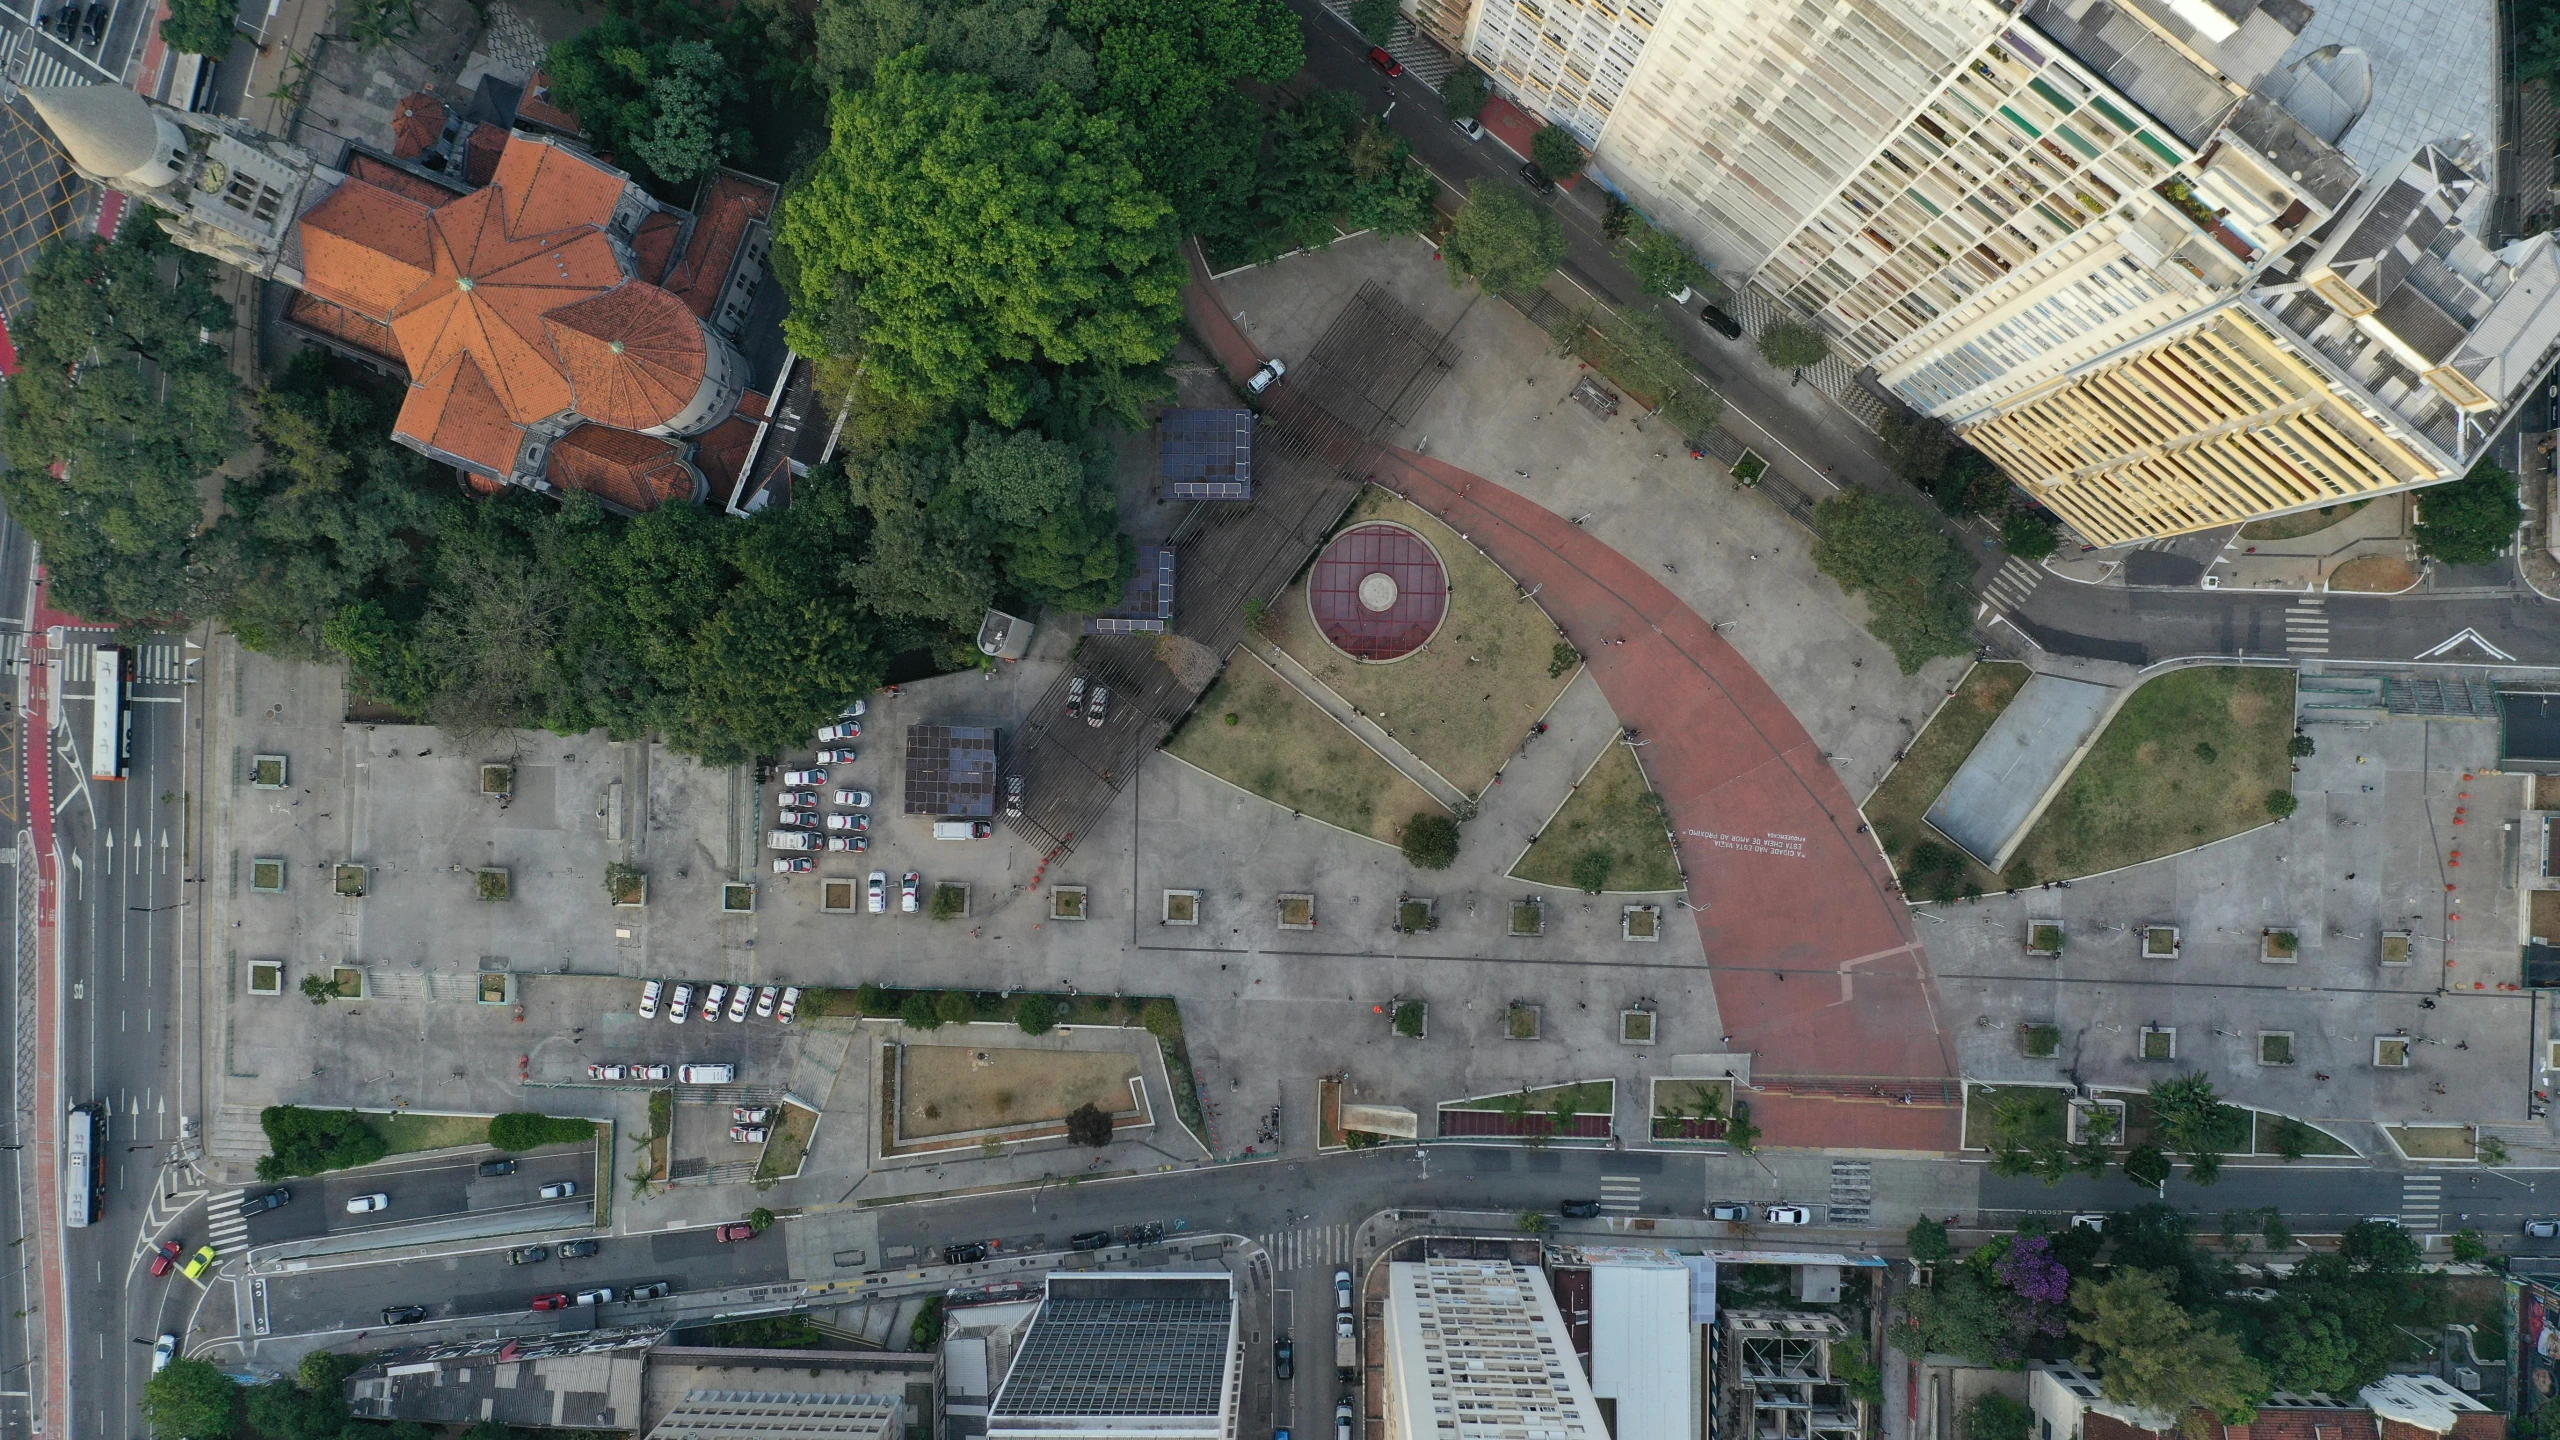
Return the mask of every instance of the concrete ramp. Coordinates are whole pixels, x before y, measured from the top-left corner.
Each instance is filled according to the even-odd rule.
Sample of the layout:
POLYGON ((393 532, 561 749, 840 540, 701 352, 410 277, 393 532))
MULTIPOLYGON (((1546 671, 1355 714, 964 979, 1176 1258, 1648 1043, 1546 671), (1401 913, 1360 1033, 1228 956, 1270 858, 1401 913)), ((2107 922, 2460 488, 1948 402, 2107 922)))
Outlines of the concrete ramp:
POLYGON ((2050 801, 2087 752, 2124 692, 2114 687, 2043 674, 2034 675, 1971 752, 1926 814, 1926 822, 1992 871, 2001 871, 2050 801))

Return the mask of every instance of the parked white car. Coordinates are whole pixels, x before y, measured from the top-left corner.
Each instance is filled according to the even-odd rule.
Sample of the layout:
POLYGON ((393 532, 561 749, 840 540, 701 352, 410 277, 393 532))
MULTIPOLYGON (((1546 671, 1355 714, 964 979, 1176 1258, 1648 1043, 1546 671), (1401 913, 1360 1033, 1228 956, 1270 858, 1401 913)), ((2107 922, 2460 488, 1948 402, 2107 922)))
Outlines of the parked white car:
POLYGON ((734 992, 727 1006, 727 1019, 732 1023, 741 1023, 745 1020, 752 1002, 753 992, 752 987, 740 986, 734 992))
POLYGON ((754 1012, 758 1018, 766 1018, 772 1015, 779 993, 779 987, 767 985, 761 988, 757 995, 754 1012))
POLYGON ((577 1193, 577 1185, 575 1181, 564 1180, 542 1185, 538 1191, 538 1199, 551 1200, 574 1198, 577 1193))
POLYGON ((862 734, 862 727, 858 720, 841 720, 820 728, 817 733, 817 739, 822 742, 849 740, 857 738, 862 734))
POLYGON ((655 979, 644 982, 638 1008, 638 1016, 644 1020, 655 1018, 663 991, 661 982, 655 979))
POLYGON ((1274 383, 1286 374, 1286 364, 1276 357, 1266 361, 1248 381, 1245 388, 1249 394, 1258 395, 1263 394, 1274 383))
POLYGON ((858 759, 858 750, 853 747, 847 746, 834 748, 822 748, 817 751, 817 758, 821 764, 850 764, 858 759))
POLYGON ((840 813, 827 814, 825 821, 826 829, 831 832, 866 833, 870 822, 866 813, 840 813))
POLYGON ((668 1016, 670 1023, 680 1025, 686 1023, 695 989, 690 983, 679 983, 671 994, 668 1016))
POLYGON ((377 1193, 353 1196, 346 1201, 345 1210, 351 1214, 362 1214, 378 1212, 387 1209, 390 1197, 385 1193, 377 1193))
POLYGON ((1811 1215, 1808 1208, 1800 1205, 1771 1205, 1764 1211, 1764 1221, 1769 1225, 1804 1226, 1811 1224, 1811 1215))
POLYGON ((712 1022, 718 1019, 730 989, 726 984, 714 982, 709 988, 702 1006, 700 1018, 707 1022, 712 1022))
POLYGON ((788 1025, 794 1023, 798 1004, 802 993, 799 986, 785 987, 780 998, 777 1014, 777 1022, 788 1025))
POLYGON ((888 879, 886 871, 873 871, 868 878, 867 907, 869 913, 877 915, 887 913, 886 890, 888 879))
POLYGON ((856 809, 869 809, 874 803, 872 792, 860 789, 836 789, 833 799, 835 806, 856 809))
POLYGON ((785 770, 780 777, 783 786, 795 788, 825 786, 828 781, 828 774, 824 768, 785 770))
POLYGON ((869 844, 868 837, 860 835, 830 835, 825 838, 825 847, 829 852, 842 853, 857 853, 867 851, 869 844))

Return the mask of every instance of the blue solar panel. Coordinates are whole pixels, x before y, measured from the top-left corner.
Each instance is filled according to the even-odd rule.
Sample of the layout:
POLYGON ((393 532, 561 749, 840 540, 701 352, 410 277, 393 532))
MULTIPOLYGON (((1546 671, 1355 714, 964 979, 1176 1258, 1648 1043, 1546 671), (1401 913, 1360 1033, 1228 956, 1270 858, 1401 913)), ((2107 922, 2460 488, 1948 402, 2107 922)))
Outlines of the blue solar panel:
POLYGON ((1250 409, 1177 409, 1164 412, 1158 423, 1159 464, 1167 499, 1250 499, 1253 492, 1252 461, 1256 416, 1250 409))

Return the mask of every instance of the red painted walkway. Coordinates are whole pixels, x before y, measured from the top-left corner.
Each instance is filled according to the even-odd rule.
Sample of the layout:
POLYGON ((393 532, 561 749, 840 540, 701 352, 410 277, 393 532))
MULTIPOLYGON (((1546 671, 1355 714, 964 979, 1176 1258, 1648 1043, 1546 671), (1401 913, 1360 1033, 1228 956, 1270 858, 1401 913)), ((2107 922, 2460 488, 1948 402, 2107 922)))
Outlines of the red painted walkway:
MULTIPOLYGON (((1546 508, 1472 473, 1403 450, 1388 450, 1376 477, 1447 520, 1526 586, 1588 658, 1593 676, 1623 724, 1641 733, 1644 766, 1669 805, 1729 1047, 1754 1053, 1754 1074, 1869 1078, 1895 1100, 1800 1094, 1762 1099, 1764 1144, 1953 1151, 1961 1112, 1943 1103, 1900 1104, 1898 1081, 1912 1080, 1930 1102, 1956 1070, 1915 924, 1851 797, 1813 739, 1761 677, 1701 618, 1643 569, 1546 508)), ((1262 358, 1242 336, 1194 253, 1195 282, 1185 297, 1194 329, 1235 376, 1249 374, 1262 358)), ((1699 1036, 1689 1048, 1713 1051, 1719 1042, 1699 1036)))

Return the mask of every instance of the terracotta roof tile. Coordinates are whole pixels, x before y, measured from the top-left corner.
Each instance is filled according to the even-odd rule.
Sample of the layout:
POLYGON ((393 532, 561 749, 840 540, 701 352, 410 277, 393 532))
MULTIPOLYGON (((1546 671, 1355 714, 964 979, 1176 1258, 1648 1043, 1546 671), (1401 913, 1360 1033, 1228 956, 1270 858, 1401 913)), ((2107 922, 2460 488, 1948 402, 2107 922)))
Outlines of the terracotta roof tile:
POLYGON ((493 178, 508 141, 510 133, 503 127, 481 122, 474 126, 466 140, 463 161, 463 173, 467 183, 475 187, 486 185, 493 178))
POLYGON ((2261 1408, 2247 1427, 2246 1440, 2376 1440, 2376 1417, 2370 1410, 2334 1408, 2267 1408, 2261 1408))
POLYGON ((518 118, 569 134, 582 133, 582 126, 577 116, 552 103, 550 97, 551 82, 547 71, 535 70, 518 105, 518 118))
POLYGON ((632 242, 638 269, 638 278, 656 284, 665 278, 682 225, 674 216, 662 211, 652 213, 637 229, 632 242))
POLYGON ((407 96, 401 103, 393 124, 393 153, 400 159, 414 159, 436 146, 442 140, 442 131, 447 119, 447 110, 443 102, 424 91, 407 96))
POLYGON ((551 341, 570 383, 580 413, 606 425, 638 430, 665 424, 689 407, 702 386, 708 362, 704 333, 698 320, 673 296, 654 286, 634 282, 590 299, 551 311, 545 318, 551 341))
POLYGON ((447 369, 433 373, 409 390, 395 427, 395 436, 417 441, 501 477, 511 474, 523 440, 523 429, 509 421, 501 401, 472 355, 458 354, 447 369))
POLYGON ((684 463, 678 444, 592 423, 575 429, 552 449, 547 476, 557 485, 589 492, 628 511, 647 511, 669 503, 694 503, 701 492, 696 473, 684 463))
POLYGON ((360 314, 347 307, 308 292, 296 292, 290 300, 285 313, 288 322, 329 335, 342 344, 361 350, 383 363, 406 372, 397 342, 386 324, 360 314))
POLYGON ((685 253, 669 271, 665 284, 698 316, 707 318, 715 307, 733 259, 751 223, 771 214, 776 191, 771 185, 724 173, 718 176, 704 194, 691 241, 685 253))
POLYGON ((405 197, 431 210, 457 198, 457 192, 420 176, 409 170, 358 151, 352 154, 346 171, 352 178, 362 180, 405 197))
POLYGON ((400 301, 428 279, 434 270, 428 206, 368 181, 351 178, 302 215, 300 228, 307 288, 377 319, 387 319, 400 301))
POLYGON ((710 495, 724 501, 734 490, 757 429, 757 422, 747 416, 742 412, 729 418, 700 437, 696 447, 695 464, 708 480, 710 495))
POLYGON ((528 237, 581 225, 605 226, 622 197, 627 182, 621 174, 560 145, 522 135, 511 136, 490 184, 509 196, 508 231, 528 237))

